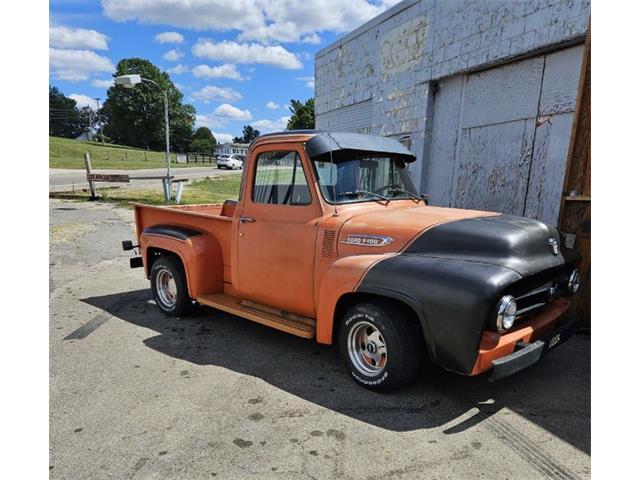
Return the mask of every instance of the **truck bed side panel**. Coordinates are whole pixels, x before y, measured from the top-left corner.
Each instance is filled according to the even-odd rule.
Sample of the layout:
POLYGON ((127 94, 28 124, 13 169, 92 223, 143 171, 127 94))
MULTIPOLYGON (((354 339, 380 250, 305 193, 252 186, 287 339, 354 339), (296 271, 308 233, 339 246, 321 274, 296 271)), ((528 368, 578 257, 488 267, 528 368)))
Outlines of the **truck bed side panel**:
POLYGON ((224 291, 224 283, 231 283, 230 241, 232 218, 178 208, 149 206, 137 204, 135 210, 137 233, 146 274, 150 271, 149 258, 150 249, 155 248, 169 251, 179 256, 184 266, 191 298, 207 293, 218 293, 224 291), (199 235, 182 235, 171 233, 171 229, 161 227, 175 227, 176 231, 195 231, 199 235))

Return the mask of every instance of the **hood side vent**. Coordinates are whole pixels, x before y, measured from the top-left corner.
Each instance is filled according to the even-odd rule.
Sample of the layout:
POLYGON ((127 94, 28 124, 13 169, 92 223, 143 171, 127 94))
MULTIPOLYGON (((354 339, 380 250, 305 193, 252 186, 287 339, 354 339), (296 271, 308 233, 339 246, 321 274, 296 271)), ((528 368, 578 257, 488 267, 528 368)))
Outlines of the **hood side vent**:
POLYGON ((327 258, 332 258, 334 255, 334 249, 336 234, 336 230, 324 230, 323 236, 322 249, 321 256, 327 258))

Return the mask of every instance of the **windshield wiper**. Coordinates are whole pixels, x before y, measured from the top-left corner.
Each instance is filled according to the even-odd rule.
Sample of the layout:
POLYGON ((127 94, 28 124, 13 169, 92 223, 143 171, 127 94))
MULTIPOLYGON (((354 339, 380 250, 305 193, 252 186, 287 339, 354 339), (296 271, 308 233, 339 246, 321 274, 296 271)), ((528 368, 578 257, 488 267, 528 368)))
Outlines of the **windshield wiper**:
POLYGON ((362 194, 367 194, 378 198, 384 201, 385 201, 387 205, 390 201, 390 199, 382 195, 377 193, 364 190, 358 190, 360 189, 352 191, 344 192, 342 192, 338 195, 353 196, 358 196, 362 194))
POLYGON ((404 193, 406 194, 419 203, 423 201, 424 197, 418 195, 405 189, 400 187, 400 186, 395 185, 388 188, 387 191, 392 194, 400 193, 404 193))

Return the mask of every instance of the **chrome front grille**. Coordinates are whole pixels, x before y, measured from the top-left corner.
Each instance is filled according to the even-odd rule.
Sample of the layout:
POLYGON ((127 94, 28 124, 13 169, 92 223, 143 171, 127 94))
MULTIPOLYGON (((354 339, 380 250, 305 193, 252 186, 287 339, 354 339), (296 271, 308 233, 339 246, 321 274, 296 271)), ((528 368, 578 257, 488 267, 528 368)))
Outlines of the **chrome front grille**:
POLYGON ((536 312, 550 304, 560 296, 568 292, 567 287, 568 275, 561 275, 533 289, 519 295, 515 297, 518 306, 517 315, 519 317, 536 312))

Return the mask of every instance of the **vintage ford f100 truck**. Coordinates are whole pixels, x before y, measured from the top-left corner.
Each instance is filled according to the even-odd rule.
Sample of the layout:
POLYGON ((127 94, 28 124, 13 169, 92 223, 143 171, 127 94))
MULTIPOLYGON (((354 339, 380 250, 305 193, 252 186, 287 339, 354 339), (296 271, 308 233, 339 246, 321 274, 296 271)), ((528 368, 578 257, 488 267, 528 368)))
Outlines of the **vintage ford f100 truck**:
MULTIPOLYGON (((398 141, 379 136, 313 131, 295 131, 259 136, 251 145, 238 199, 219 205, 154 206, 134 204, 140 257, 131 258, 131 267, 144 267, 157 306, 168 315, 184 316, 197 302, 323 344, 336 344, 353 380, 372 390, 389 391, 409 381, 417 374, 422 356, 446 369, 471 376, 492 370, 492 379, 502 378, 535 363, 546 351, 569 337, 575 331, 569 319, 570 297, 579 289, 578 255, 562 247, 557 229, 540 221, 498 213, 432 206, 414 189, 407 168, 417 158, 398 141)), ((135 246, 128 240, 122 244, 127 251, 135 246)))

